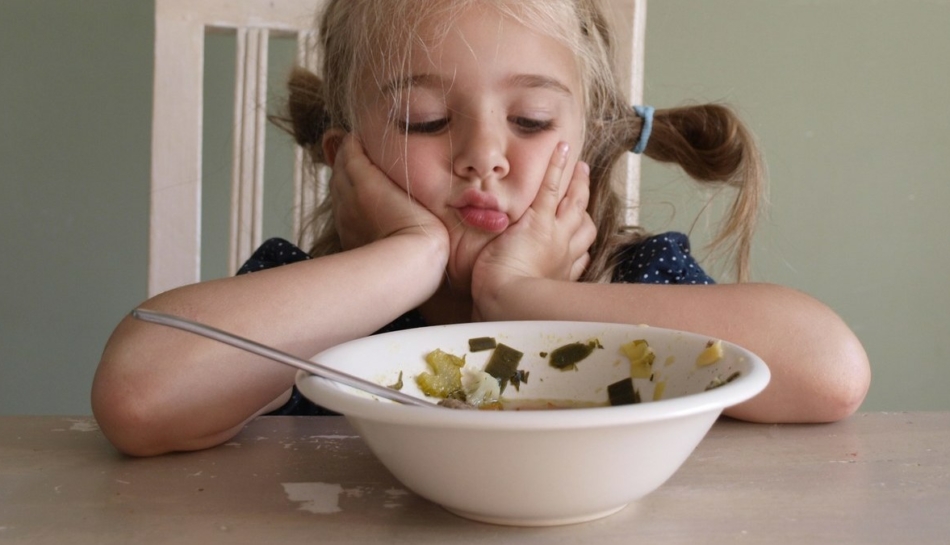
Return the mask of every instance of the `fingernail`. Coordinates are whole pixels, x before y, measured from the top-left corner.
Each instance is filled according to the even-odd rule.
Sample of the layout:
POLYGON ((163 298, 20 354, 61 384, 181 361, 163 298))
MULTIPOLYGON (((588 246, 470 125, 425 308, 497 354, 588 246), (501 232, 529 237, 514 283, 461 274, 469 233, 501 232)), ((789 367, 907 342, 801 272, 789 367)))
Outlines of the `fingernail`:
POLYGON ((590 173, 590 165, 583 161, 580 161, 579 163, 581 167, 582 171, 585 175, 589 175, 590 173))
POLYGON ((568 143, 564 142, 560 142, 558 145, 558 150, 559 154, 563 157, 566 157, 568 153, 570 148, 568 143))

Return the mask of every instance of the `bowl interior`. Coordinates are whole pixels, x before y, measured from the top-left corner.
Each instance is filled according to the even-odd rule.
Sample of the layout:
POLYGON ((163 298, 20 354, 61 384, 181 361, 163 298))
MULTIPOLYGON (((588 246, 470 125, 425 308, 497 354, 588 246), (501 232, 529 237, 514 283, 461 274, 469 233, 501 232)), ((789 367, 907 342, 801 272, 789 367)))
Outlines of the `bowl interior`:
MULTIPOLYGON (((510 384, 503 391, 502 400, 534 406, 549 403, 562 408, 608 405, 608 385, 631 376, 631 361, 620 347, 632 341, 647 341, 655 356, 648 376, 633 381, 643 406, 686 399, 700 403, 728 406, 752 397, 763 389, 769 378, 765 364, 751 352, 730 343, 721 342, 722 354, 712 362, 704 361, 709 343, 717 340, 685 332, 643 326, 582 322, 521 321, 517 322, 490 322, 430 327, 377 335, 342 344, 318 354, 313 360, 348 372, 383 385, 393 385, 401 381, 401 392, 425 399, 416 381, 419 374, 430 370, 425 360, 426 354, 437 349, 465 358, 465 370, 484 370, 493 350, 470 351, 469 339, 487 336, 524 354, 518 368, 528 372, 527 381, 516 388, 510 384), (572 343, 596 343, 590 355, 568 368, 559 369, 550 365, 550 355, 558 348, 572 343)), ((297 381, 302 392, 317 403, 347 415, 368 400, 391 403, 355 389, 303 374, 297 381), (327 396, 328 389, 348 394, 327 396)))

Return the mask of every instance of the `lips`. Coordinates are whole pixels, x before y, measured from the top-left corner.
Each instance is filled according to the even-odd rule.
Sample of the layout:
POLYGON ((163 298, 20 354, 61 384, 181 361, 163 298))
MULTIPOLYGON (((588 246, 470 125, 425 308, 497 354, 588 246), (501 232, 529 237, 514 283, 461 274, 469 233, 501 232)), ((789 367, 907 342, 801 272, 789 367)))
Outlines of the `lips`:
POLYGON ((454 205, 464 223, 473 228, 497 233, 505 230, 509 224, 509 219, 506 213, 500 211, 497 201, 492 195, 473 189, 469 189, 464 192, 459 202, 454 205))
POLYGON ((501 232, 505 230, 509 223, 509 219, 505 213, 495 210, 470 206, 466 206, 458 209, 461 218, 465 224, 471 227, 491 232, 501 232))

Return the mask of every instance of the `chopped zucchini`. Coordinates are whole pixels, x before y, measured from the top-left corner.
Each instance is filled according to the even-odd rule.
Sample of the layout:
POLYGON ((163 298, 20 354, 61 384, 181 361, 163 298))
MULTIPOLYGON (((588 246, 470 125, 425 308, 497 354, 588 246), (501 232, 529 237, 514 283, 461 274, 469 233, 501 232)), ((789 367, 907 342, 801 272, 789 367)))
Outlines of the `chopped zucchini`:
POLYGON ((655 359, 655 354, 646 340, 640 339, 621 345, 620 349, 630 362, 630 373, 632 378, 649 378, 652 373, 652 366, 655 359))
POLYGON ((424 372, 417 375, 416 380, 421 390, 428 396, 445 398, 461 396, 464 401, 464 393, 462 393, 461 370, 465 363, 464 357, 459 357, 437 349, 427 354, 425 358, 432 372, 424 372))
POLYGON ((707 344, 705 349, 701 352, 697 358, 696 363, 697 366, 708 366, 720 360, 723 356, 722 340, 710 340, 707 344))
POLYGON ((478 338, 472 338, 468 340, 469 348, 469 352, 475 352, 493 349, 496 348, 497 344, 496 340, 491 337, 480 337, 478 338))
POLYGON ((641 400, 638 392, 634 387, 632 378, 626 378, 608 385, 608 394, 609 402, 611 406, 634 404, 640 403, 641 400))
POLYGON ((510 381, 517 391, 520 391, 520 385, 523 383, 527 384, 528 380, 529 372, 524 370, 519 369, 514 372, 510 377, 510 381))
POLYGON ((397 381, 393 384, 389 385, 388 388, 395 390, 401 390, 403 387, 403 372, 401 371, 400 370, 397 381))
POLYGON ((550 365, 561 370, 574 369, 577 363, 589 356, 595 348, 601 347, 598 340, 593 340, 586 343, 577 342, 568 344, 557 348, 550 353, 550 365))
POLYGON ((706 391, 714 389, 722 386, 738 378, 741 374, 738 370, 724 379, 719 375, 715 376, 705 389, 706 391))
POLYGON ((503 392, 512 376, 517 372, 517 368, 523 356, 523 353, 500 342, 496 347, 485 368, 485 372, 496 378, 499 383, 501 392, 503 392))

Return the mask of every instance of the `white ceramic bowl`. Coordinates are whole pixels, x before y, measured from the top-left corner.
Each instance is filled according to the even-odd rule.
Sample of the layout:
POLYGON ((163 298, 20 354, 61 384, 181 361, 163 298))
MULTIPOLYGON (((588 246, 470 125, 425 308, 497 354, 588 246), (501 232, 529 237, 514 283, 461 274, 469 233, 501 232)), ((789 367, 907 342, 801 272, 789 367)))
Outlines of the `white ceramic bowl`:
POLYGON ((635 379, 643 403, 625 406, 525 411, 471 411, 407 406, 383 400, 345 386, 301 372, 296 383, 303 394, 320 405, 344 414, 381 462, 409 489, 461 516, 490 523, 531 526, 565 524, 591 520, 611 514, 659 487, 681 466, 725 408, 752 398, 768 385, 770 373, 760 358, 743 348, 723 342, 723 358, 712 365, 700 366, 696 362, 710 338, 688 333, 651 327, 601 323, 524 321, 475 323, 423 328, 377 335, 336 346, 315 356, 313 360, 385 385, 393 384, 403 371, 404 392, 423 398, 414 377, 428 368, 423 356, 437 348, 466 358, 466 368, 482 370, 491 352, 468 352, 468 339, 489 336, 524 353, 519 369, 529 370, 528 382, 516 390, 509 384, 502 398, 595 401, 607 401, 606 385, 630 376, 630 364, 618 347, 632 340, 645 339, 655 352, 654 379, 635 379), (571 370, 555 370, 542 355, 562 345, 597 339, 602 346, 571 370), (717 378, 725 379, 737 372, 740 376, 718 388, 706 389, 717 378), (653 402, 655 384, 666 381, 662 399, 653 402))

